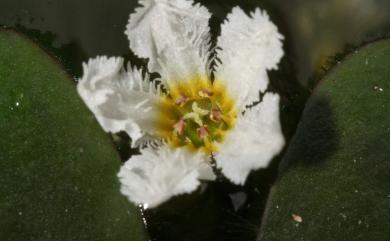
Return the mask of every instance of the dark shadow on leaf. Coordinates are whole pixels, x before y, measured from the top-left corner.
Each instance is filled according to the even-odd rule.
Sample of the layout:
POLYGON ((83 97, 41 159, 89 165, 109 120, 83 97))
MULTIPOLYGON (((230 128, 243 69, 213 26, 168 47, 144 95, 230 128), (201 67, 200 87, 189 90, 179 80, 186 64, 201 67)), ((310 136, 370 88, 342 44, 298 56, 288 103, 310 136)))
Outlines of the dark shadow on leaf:
POLYGON ((320 164, 326 160, 336 151, 339 140, 335 129, 335 125, 328 98, 325 96, 318 96, 309 100, 304 111, 302 121, 299 123, 297 131, 291 142, 286 154, 279 167, 279 173, 282 174, 286 172, 290 168, 295 165, 316 165, 320 164))

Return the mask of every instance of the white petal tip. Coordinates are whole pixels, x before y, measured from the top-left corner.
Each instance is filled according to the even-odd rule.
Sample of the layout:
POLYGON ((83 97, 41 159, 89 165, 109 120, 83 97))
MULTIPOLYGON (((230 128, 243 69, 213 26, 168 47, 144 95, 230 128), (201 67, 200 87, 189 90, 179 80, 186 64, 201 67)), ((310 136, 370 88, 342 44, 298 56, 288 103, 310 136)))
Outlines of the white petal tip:
POLYGON ((200 170, 203 162, 202 155, 190 153, 183 149, 177 149, 173 150, 166 146, 162 146, 157 150, 147 148, 143 150, 141 155, 135 156, 125 163, 117 174, 121 184, 121 193, 126 196, 129 200, 137 205, 146 203, 148 208, 153 208, 163 203, 172 197, 177 195, 194 192, 199 186, 200 170))

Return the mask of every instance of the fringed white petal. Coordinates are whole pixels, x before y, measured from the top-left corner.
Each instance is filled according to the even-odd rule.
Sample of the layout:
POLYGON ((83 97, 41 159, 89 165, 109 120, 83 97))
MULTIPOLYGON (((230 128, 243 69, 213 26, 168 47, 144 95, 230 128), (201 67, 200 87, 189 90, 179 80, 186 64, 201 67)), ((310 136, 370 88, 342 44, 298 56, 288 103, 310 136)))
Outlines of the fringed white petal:
POLYGON ((140 57, 149 59, 148 67, 150 72, 157 72, 161 74, 163 83, 168 84, 173 84, 177 81, 185 80, 199 76, 203 77, 208 75, 208 69, 210 42, 209 29, 208 25, 210 14, 207 9, 197 4, 193 6, 193 1, 185 0, 140 0, 141 7, 136 9, 135 13, 131 14, 127 27, 126 33, 130 41, 130 47, 132 51, 140 57))
POLYGON ((265 11, 256 10, 248 16, 239 7, 235 7, 227 17, 226 21, 221 28, 221 35, 218 39, 218 44, 219 50, 217 51, 218 57, 221 63, 216 66, 216 79, 222 81, 226 81, 232 95, 238 99, 238 106, 242 107, 251 103, 259 99, 259 91, 264 92, 268 85, 268 78, 266 70, 277 69, 277 65, 283 55, 282 42, 283 36, 279 33, 277 28, 271 21, 265 11))
POLYGON ((80 95, 86 104, 94 114, 97 119, 105 131, 114 133, 121 131, 126 131, 131 137, 134 143, 146 133, 155 133, 155 125, 157 108, 156 104, 160 97, 158 89, 147 78, 143 79, 141 71, 129 68, 126 72, 123 68, 123 58, 116 58, 98 57, 83 64, 84 76, 79 80, 77 88, 80 95))
POLYGON ((216 180, 216 176, 209 162, 202 162, 200 166, 198 170, 199 170, 199 179, 201 180, 208 181, 212 181, 216 180))
POLYGON ((121 185, 121 192, 132 202, 136 204, 143 204, 149 207, 154 207, 164 202, 173 196, 186 193, 190 193, 196 190, 200 183, 199 180, 200 176, 199 169, 203 167, 204 157, 201 153, 190 153, 185 149, 182 148, 172 149, 164 145, 157 149, 147 148, 142 150, 140 155, 134 156, 123 165, 118 175, 121 185))
POLYGON ((279 95, 267 93, 264 97, 262 102, 248 111, 244 116, 239 117, 236 127, 227 136, 225 142, 220 145, 219 152, 215 156, 218 167, 222 169, 223 174, 235 184, 243 184, 251 170, 262 168, 267 166, 274 156, 278 154, 284 145, 284 138, 281 129, 279 118, 279 95))

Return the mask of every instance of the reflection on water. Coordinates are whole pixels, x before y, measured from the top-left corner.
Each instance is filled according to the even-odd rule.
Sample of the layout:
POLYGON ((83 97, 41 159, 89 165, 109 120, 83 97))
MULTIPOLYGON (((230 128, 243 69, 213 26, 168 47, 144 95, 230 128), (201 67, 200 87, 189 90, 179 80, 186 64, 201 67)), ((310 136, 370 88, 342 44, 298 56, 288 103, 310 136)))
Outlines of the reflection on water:
POLYGON ((390 33, 390 1, 384 0, 326 0, 328 1, 296 0, 289 1, 281 0, 275 0, 273 4, 278 8, 286 23, 293 42, 293 50, 292 54, 295 56, 298 69, 298 78, 301 83, 306 84, 309 78, 322 66, 327 62, 329 57, 343 51, 346 45, 358 46, 364 42, 371 41, 390 33))
POLYGON ((241 1, 227 0, 203 0, 202 3, 206 5, 215 12, 218 12, 217 16, 222 20, 225 16, 225 12, 230 10, 232 6, 239 5, 248 11, 258 6, 262 7, 270 12, 272 18, 282 30, 283 34, 288 38, 286 40, 289 47, 288 52, 293 59, 298 72, 297 77, 300 83, 305 86, 309 83, 309 79, 312 79, 321 67, 326 64, 329 58, 340 52, 344 52, 345 47, 352 46, 358 46, 368 41, 370 41, 390 35, 390 1, 386 0, 276 0, 245 0, 241 1))
MULTIPOLYGON (((289 140, 294 132, 312 83, 318 81, 318 75, 335 54, 343 53, 346 47, 358 45, 390 34, 390 1, 385 0, 212 0, 199 0, 214 13, 211 23, 214 40, 219 31, 219 26, 233 6, 239 5, 247 11, 253 10, 255 6, 260 6, 269 12, 273 21, 277 24, 286 38, 285 43, 286 55, 281 64, 280 70, 271 73, 271 89, 280 93, 282 100, 281 117, 284 135, 289 140)), ((123 56, 137 64, 145 64, 145 60, 136 59, 128 49, 128 41, 123 32, 130 12, 138 5, 135 0, 117 0, 113 1, 101 0, 0 0, 0 24, 16 28, 24 32, 58 57, 72 75, 78 77, 81 73, 81 62, 97 55, 123 56)), ((218 182, 202 186, 197 193, 176 198, 156 209, 145 212, 152 240, 180 241, 185 240, 197 241, 240 240, 250 241, 255 240, 269 189, 274 181, 280 158, 276 158, 270 168, 252 173, 245 186, 235 186, 222 179, 218 182)), ((127 145, 129 140, 119 134, 116 138, 121 156, 125 161, 134 150, 129 149, 127 145)))
POLYGON ((125 26, 127 22, 129 13, 136 5, 136 1, 122 0, 111 1, 99 0, 80 1, 74 0, 36 0, 32 1, 26 0, 0 0, 0 23, 3 24, 13 26, 18 23, 29 29, 36 29, 45 32, 50 32, 57 36, 52 46, 57 47, 75 41, 88 56, 103 55, 101 54, 121 55, 127 52, 128 48, 127 40, 123 34, 125 26))
MULTIPOLYGON (((214 13, 216 26, 222 21, 233 5, 239 5, 249 11, 258 5, 268 10, 287 36, 287 41, 290 45, 292 55, 298 71, 298 80, 305 86, 318 68, 325 64, 329 57, 343 51, 347 45, 357 46, 364 42, 388 35, 390 31, 390 1, 386 0, 281 0, 200 0, 205 5, 214 13)), ((85 58, 98 55, 123 55, 128 54, 128 43, 123 33, 129 14, 137 5, 136 0, 118 0, 114 1, 96 0, 86 0, 82 1, 72 0, 1 0, 0 5, 0 24, 11 26, 19 24, 28 29, 36 29, 42 32, 50 32, 56 36, 51 46, 58 48, 71 43, 78 46, 85 54, 85 58)))

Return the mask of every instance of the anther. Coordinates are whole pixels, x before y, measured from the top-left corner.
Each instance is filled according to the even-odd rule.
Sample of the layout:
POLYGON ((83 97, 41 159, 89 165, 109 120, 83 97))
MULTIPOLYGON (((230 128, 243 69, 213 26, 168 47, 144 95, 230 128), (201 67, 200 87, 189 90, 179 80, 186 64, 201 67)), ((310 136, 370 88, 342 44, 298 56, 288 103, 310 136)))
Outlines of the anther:
POLYGON ((175 104, 179 106, 183 106, 188 100, 189 99, 188 97, 184 95, 180 95, 175 101, 175 104))
POLYGON ((200 139, 202 139, 206 138, 209 134, 207 129, 207 125, 203 125, 205 126, 202 126, 198 128, 197 129, 197 134, 200 139))
POLYGON ((184 134, 185 129, 186 125, 186 121, 185 123, 184 119, 180 119, 177 123, 173 125, 173 127, 176 133, 178 133, 180 135, 184 134))
POLYGON ((207 98, 211 97, 214 93, 211 91, 207 89, 203 89, 198 92, 199 96, 203 98, 207 98))
POLYGON ((222 114, 220 110, 216 108, 213 108, 210 112, 210 119, 215 122, 220 122, 221 120, 222 114))

